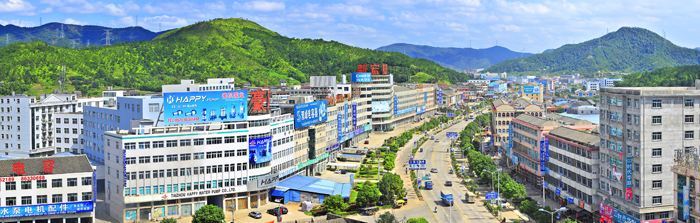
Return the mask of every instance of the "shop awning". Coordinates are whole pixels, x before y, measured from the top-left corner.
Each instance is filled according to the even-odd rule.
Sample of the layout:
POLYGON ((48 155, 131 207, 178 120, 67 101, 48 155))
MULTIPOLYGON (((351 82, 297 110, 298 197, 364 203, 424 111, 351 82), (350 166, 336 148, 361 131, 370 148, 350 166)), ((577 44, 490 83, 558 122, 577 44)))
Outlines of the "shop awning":
POLYGON ((272 190, 271 195, 271 196, 276 197, 284 197, 284 191, 282 191, 275 189, 276 190, 272 190))

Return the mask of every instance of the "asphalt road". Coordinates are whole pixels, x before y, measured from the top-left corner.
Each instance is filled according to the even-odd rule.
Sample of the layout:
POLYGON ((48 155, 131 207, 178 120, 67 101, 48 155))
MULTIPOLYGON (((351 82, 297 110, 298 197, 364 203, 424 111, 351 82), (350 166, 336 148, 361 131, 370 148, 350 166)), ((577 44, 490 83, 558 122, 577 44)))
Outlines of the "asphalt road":
POLYGON ((439 173, 431 173, 433 184, 433 190, 425 190, 421 189, 421 193, 428 206, 431 211, 437 206, 437 213, 433 213, 434 217, 440 222, 498 222, 486 209, 481 203, 467 204, 464 199, 467 189, 460 184, 460 180, 453 174, 447 174, 451 168, 451 162, 449 154, 450 142, 446 136, 446 132, 459 132, 464 129, 469 122, 462 121, 442 131, 435 134, 435 139, 439 141, 429 140, 422 145, 423 152, 418 152, 414 159, 427 159, 427 170, 421 170, 417 171, 417 176, 421 177, 430 171, 431 168, 437 168, 439 173), (446 206, 441 203, 440 191, 452 193, 454 198, 454 206, 446 206), (453 186, 444 186, 447 179, 453 182, 453 186))

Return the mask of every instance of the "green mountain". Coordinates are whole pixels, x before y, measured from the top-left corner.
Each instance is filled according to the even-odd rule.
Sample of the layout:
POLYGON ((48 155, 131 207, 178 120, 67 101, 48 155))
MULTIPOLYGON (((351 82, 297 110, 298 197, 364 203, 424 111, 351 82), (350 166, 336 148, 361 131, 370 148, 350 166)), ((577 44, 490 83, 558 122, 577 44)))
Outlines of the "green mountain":
POLYGON ((88 25, 84 26, 80 25, 57 23, 49 23, 34 27, 21 27, 13 25, 0 26, 0 37, 2 37, 2 41, 0 41, 0 47, 9 43, 20 42, 42 41, 55 46, 72 47, 101 46, 106 44, 106 32, 109 31, 111 44, 116 44, 128 42, 148 41, 156 37, 158 33, 152 32, 141 27, 134 27, 116 28, 88 25))
POLYGON ((647 71, 663 67, 700 64, 700 51, 677 46, 657 34, 642 28, 623 27, 616 31, 605 35, 601 37, 577 44, 568 44, 556 49, 550 50, 524 58, 509 60, 492 66, 487 70, 498 72, 563 72, 572 71, 586 73, 593 73, 601 71, 617 71, 630 72, 647 71))
POLYGON ((255 86, 274 85, 283 80, 293 84, 308 81, 310 75, 341 75, 355 70, 359 63, 388 63, 397 83, 407 81, 411 76, 420 75, 422 80, 433 82, 454 82, 466 80, 467 76, 423 59, 414 59, 399 53, 392 53, 354 47, 331 41, 287 38, 250 21, 241 19, 216 19, 169 31, 160 35, 151 41, 127 43, 105 47, 74 49, 51 46, 43 42, 17 43, 0 48, 0 94, 7 94, 11 92, 35 94, 50 92, 59 88, 59 81, 64 80, 64 91, 78 90, 93 96, 110 85, 116 88, 129 88, 150 91, 160 91, 161 84, 176 83, 181 79, 194 79, 200 81, 214 77, 235 77, 238 84, 249 82, 255 86), (65 66, 65 75, 61 74, 65 66))
POLYGON ((624 76, 623 81, 616 83, 616 86, 629 87, 642 87, 665 86, 694 86, 696 79, 700 79, 700 65, 687 65, 689 66, 667 67, 645 72, 638 72, 624 76))
POLYGON ((411 57, 427 59, 435 62, 443 66, 451 68, 460 71, 471 69, 486 68, 492 65, 506 60, 525 57, 531 55, 530 53, 524 53, 512 51, 504 47, 496 46, 484 49, 463 48, 445 47, 436 47, 421 45, 417 45, 402 43, 397 43, 377 48, 377 50, 403 53, 411 57))

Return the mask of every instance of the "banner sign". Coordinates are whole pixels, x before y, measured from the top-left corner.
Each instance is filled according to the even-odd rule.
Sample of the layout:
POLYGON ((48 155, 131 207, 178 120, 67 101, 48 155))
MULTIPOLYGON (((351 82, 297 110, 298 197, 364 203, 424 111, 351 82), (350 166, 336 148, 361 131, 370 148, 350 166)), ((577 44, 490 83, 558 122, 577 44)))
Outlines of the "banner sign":
POLYGON ((91 201, 83 201, 79 202, 58 203, 50 204, 30 205, 18 206, 0 207, 0 219, 9 218, 17 218, 37 216, 56 215, 72 214, 79 213, 88 212, 92 212, 94 208, 94 203, 91 201))
POLYGON ((367 83, 372 82, 372 80, 371 73, 367 72, 352 72, 351 75, 351 82, 356 83, 367 83))
POLYGON ((415 160, 411 159, 410 161, 409 159, 409 169, 412 170, 426 170, 427 163, 426 160, 415 160))
POLYGON ((249 138, 249 161, 256 164, 261 163, 268 162, 272 160, 272 143, 271 136, 267 136, 259 138, 249 138))
POLYGON ((352 122, 353 130, 357 125, 357 104, 358 103, 354 102, 352 104, 352 122))
POLYGON ((443 103, 443 93, 442 89, 438 89, 437 92, 437 97, 438 105, 442 105, 443 103))
POLYGON ((416 111, 416 107, 414 106, 412 106, 410 107, 398 110, 395 113, 395 115, 401 115, 412 112, 416 111))
POLYGON ((242 121, 247 119, 248 103, 247 104, 248 94, 248 90, 235 90, 231 91, 214 91, 192 92, 183 92, 163 93, 164 107, 164 121, 166 125, 203 123, 233 121, 242 121))
POLYGON ((418 115, 425 113, 426 109, 426 106, 418 106, 416 109, 416 114, 420 114, 418 115))
POLYGON ((296 104, 294 107, 294 119, 295 129, 303 128, 320 123, 327 121, 327 101, 322 100, 301 104, 296 104))
POLYGON ((546 164, 549 158, 548 147, 548 140, 546 139, 540 141, 540 170, 543 175, 547 173, 547 168, 546 164))
POLYGON ((399 109, 399 103, 398 96, 395 95, 394 98, 394 114, 397 114, 399 109))
POLYGON ((270 111, 270 100, 271 94, 268 89, 257 89, 249 92, 251 97, 248 106, 249 108, 248 113, 249 115, 264 114, 268 114, 270 111))
POLYGON ((525 85, 527 86, 523 86, 523 93, 526 94, 538 94, 540 93, 540 89, 539 86, 535 86, 525 85))
MULTIPOLYGON (((513 134, 513 128, 512 124, 509 124, 508 129, 507 143, 506 152, 508 157, 512 157, 512 150, 513 142, 512 138, 513 134)), ((514 158, 512 161, 514 165, 517 163, 514 158)), ((492 137, 492 142, 496 142, 495 141, 492 137)), ((493 134, 492 135, 493 137, 493 134)))
POLYGON ((493 191, 491 192, 487 192, 485 195, 485 199, 488 200, 493 200, 498 198, 499 196, 498 192, 493 192, 493 191))
POLYGON ((457 132, 447 132, 446 135, 448 139, 457 139, 459 137, 459 133, 457 132))
POLYGON ((633 185, 632 180, 633 168, 632 170, 633 162, 631 155, 630 157, 626 157, 625 172, 625 187, 626 185, 625 192, 625 197, 627 201, 631 201, 633 197, 633 193, 632 189, 633 185))
POLYGON ((617 209, 613 209, 612 216, 614 222, 617 223, 639 223, 640 221, 632 216, 629 215, 617 209))
POLYGON ((338 113, 336 118, 337 120, 337 130, 338 142, 342 142, 343 140, 343 134, 342 127, 343 129, 342 119, 342 115, 339 113, 338 113))
POLYGON ((372 101, 371 107, 373 113, 384 112, 389 112, 390 110, 390 101, 372 101))

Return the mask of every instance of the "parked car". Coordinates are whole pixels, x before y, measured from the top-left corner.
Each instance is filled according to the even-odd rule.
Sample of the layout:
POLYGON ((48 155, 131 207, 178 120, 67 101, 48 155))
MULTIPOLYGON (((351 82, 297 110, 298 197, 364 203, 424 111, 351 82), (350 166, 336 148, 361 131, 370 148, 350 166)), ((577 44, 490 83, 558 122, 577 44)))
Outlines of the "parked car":
POLYGON ((429 171, 432 173, 438 173, 438 172, 437 168, 433 168, 429 171))
POLYGON ((286 207, 282 206, 278 207, 277 207, 270 209, 267 210, 267 213, 272 215, 277 216, 280 211, 283 215, 288 213, 288 209, 286 207), (279 210, 280 209, 282 210, 279 210))
POLYGON ((452 186, 452 182, 450 181, 446 181, 445 184, 445 186, 451 187, 452 186))
POLYGON ((262 214, 258 211, 253 211, 249 212, 248 216, 255 219, 260 219, 262 218, 262 214))
POLYGON ((449 174, 453 174, 454 172, 451 168, 448 173, 449 174))

